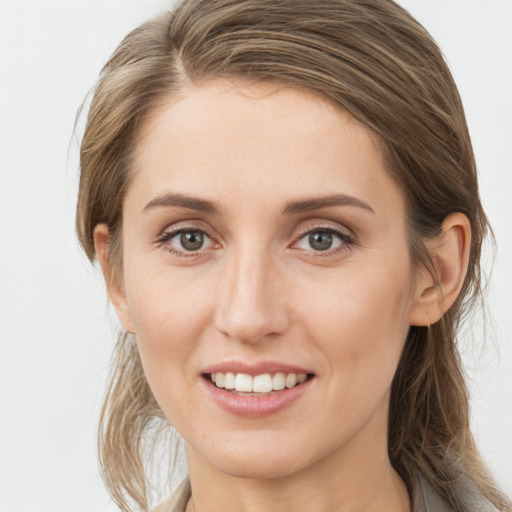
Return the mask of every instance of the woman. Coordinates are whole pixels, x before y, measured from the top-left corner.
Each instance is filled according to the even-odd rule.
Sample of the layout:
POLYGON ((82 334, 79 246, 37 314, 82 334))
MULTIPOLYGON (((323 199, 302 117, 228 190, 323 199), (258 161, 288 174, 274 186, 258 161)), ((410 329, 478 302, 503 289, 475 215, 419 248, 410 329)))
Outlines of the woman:
POLYGON ((188 0, 174 11, 136 29, 123 41, 104 68, 91 105, 81 151, 81 177, 77 219, 79 238, 90 260, 99 259, 113 305, 126 332, 119 338, 113 375, 101 418, 100 453, 105 479, 122 510, 149 509, 149 489, 144 470, 148 443, 156 438, 155 427, 171 425, 184 439, 190 477, 158 511, 263 510, 334 510, 425 511, 510 510, 510 503, 495 487, 475 447, 469 428, 467 392, 455 341, 458 322, 480 292, 480 249, 489 227, 479 200, 472 149, 457 89, 435 42, 413 18, 390 0, 207 0, 188 0))

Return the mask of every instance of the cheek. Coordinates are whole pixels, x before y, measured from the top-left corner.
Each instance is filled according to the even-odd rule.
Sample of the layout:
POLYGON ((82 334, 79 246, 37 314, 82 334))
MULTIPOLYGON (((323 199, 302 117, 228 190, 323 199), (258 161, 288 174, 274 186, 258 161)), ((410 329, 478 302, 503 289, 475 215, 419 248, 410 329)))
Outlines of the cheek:
POLYGON ((174 272, 167 266, 166 265, 141 267, 131 272, 127 269, 126 292, 131 316, 137 330, 137 334, 157 351, 174 350, 176 343, 185 347, 204 326, 204 322, 210 308, 212 292, 198 274, 194 276, 189 272, 174 272))
MULTIPOLYGON (((129 307, 136 332, 138 347, 145 374, 151 389, 161 408, 168 414, 178 412, 181 406, 175 402, 177 397, 188 396, 193 402, 191 382, 196 378, 195 367, 191 362, 198 345, 209 322, 211 306, 211 293, 201 278, 193 279, 185 272, 174 272, 167 266, 139 266, 126 269, 126 291, 129 307)), ((175 421, 174 417, 168 417, 171 422, 175 421)))
POLYGON ((349 375, 362 382, 366 379, 374 383, 377 376, 382 374, 384 380, 390 380, 396 368, 409 327, 410 290, 407 272, 394 272, 393 267, 380 264, 341 272, 337 280, 331 280, 329 287, 315 293, 302 303, 307 307, 300 316, 307 320, 308 337, 315 340, 321 351, 326 352, 331 372, 345 376, 349 375))
POLYGON ((385 424, 387 412, 387 398, 409 328, 407 310, 410 302, 408 282, 401 276, 395 276, 388 272, 378 272, 369 268, 364 273, 352 272, 332 285, 330 293, 316 294, 307 301, 308 306, 301 317, 307 318, 307 336, 324 357, 323 377, 327 387, 322 414, 332 436, 341 439, 349 438, 361 429, 378 409, 385 424))
POLYGON ((138 265, 132 272, 126 271, 126 292, 130 310, 135 328, 139 352, 146 377, 155 399, 172 425, 182 425, 183 415, 188 403, 195 403, 197 390, 191 383, 197 378, 192 360, 197 347, 206 326, 210 300, 208 291, 180 272, 172 272, 169 267, 155 266, 148 268, 138 265), (181 398, 188 397, 185 404, 181 398))

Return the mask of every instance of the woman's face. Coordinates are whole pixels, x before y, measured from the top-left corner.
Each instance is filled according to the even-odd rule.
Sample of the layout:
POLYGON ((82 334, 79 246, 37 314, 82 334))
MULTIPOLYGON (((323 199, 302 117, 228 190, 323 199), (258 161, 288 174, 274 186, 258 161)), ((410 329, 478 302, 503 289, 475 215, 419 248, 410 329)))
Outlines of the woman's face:
POLYGON ((407 245, 404 196, 387 172, 377 139, 364 125, 310 93, 270 84, 244 85, 218 81, 185 90, 165 103, 144 128, 137 146, 133 180, 126 196, 123 212, 123 281, 117 310, 125 328, 135 332, 148 382, 163 412, 186 441, 190 456, 228 474, 243 476, 285 476, 335 457, 363 456, 385 446, 389 390, 407 333, 414 304, 413 273, 407 245))

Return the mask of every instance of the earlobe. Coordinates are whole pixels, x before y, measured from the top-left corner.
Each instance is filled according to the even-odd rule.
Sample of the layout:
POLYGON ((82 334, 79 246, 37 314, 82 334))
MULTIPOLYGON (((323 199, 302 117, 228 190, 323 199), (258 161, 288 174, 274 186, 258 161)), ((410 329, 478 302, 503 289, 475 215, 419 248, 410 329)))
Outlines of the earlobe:
POLYGON ((417 326, 428 326, 438 321, 455 302, 463 285, 467 271, 471 242, 471 228, 469 220, 464 214, 457 212, 447 216, 443 222, 441 234, 435 238, 426 242, 435 270, 437 279, 425 270, 419 275, 413 304, 410 315, 410 324, 417 326))
POLYGON ((110 249, 110 236, 108 226, 104 224, 100 224, 95 227, 93 236, 96 253, 105 281, 109 297, 116 311, 118 317, 124 329, 128 332, 135 332, 129 309, 125 291, 120 278, 113 272, 110 249))

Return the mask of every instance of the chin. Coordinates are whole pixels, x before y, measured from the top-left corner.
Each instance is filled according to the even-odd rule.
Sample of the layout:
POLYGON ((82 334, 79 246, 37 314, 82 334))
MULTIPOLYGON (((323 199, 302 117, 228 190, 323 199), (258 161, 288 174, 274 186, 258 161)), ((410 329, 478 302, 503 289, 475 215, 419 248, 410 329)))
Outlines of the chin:
MULTIPOLYGON (((265 435, 252 443, 247 440, 239 442, 234 441, 221 443, 215 443, 215 447, 206 455, 210 463, 219 470, 228 475, 239 478, 254 479, 281 479, 300 472, 316 462, 316 458, 323 459, 323 454, 318 450, 314 450, 309 455, 304 447, 309 445, 302 442, 298 443, 277 438, 272 441, 265 442, 265 435)), ((314 448, 310 442, 309 447, 314 448)))
POLYGON ((258 456, 252 457, 248 460, 240 457, 226 458, 216 463, 216 468, 224 473, 233 477, 248 479, 279 479, 284 478, 301 471, 307 464, 301 465, 297 460, 296 456, 276 458, 276 457, 266 459, 264 453, 258 456))

